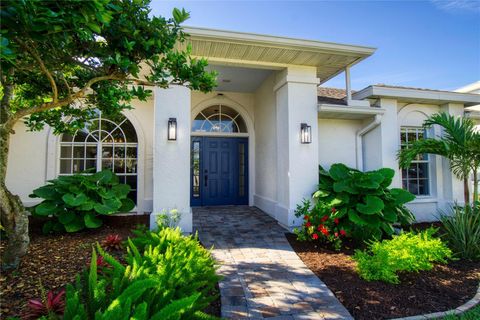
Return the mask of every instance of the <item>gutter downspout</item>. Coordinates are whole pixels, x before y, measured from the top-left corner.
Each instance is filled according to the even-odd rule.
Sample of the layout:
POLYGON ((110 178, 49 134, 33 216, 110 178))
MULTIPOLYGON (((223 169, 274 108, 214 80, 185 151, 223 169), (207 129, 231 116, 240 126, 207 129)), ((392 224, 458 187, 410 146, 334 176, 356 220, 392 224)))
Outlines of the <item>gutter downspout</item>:
POLYGON ((373 121, 368 124, 364 127, 357 131, 356 136, 356 163, 357 169, 363 171, 363 148, 362 137, 369 132, 377 127, 381 123, 382 115, 378 114, 374 117, 373 121))

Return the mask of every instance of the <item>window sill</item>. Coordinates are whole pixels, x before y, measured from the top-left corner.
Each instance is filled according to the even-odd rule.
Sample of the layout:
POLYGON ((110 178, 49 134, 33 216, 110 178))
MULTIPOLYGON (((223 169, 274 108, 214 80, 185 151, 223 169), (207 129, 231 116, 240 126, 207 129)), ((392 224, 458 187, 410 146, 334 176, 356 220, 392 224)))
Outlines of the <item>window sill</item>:
POLYGON ((436 197, 430 196, 417 196, 416 199, 410 202, 411 204, 422 203, 434 203, 438 202, 438 199, 436 197))

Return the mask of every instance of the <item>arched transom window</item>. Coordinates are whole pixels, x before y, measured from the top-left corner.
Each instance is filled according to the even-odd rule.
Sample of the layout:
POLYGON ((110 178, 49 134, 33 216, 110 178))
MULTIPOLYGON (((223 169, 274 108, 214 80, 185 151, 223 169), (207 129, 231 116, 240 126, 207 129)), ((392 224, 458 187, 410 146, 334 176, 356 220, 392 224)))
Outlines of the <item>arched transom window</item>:
POLYGON ((86 171, 94 172, 106 169, 111 169, 120 179, 120 183, 125 183, 130 185, 132 190, 128 196, 136 203, 137 191, 137 152, 138 144, 136 132, 132 124, 125 116, 121 115, 114 118, 103 118, 100 113, 98 118, 91 121, 82 130, 78 130, 74 135, 66 134, 62 134, 60 145, 60 166, 59 175, 69 175, 86 171))
POLYGON ((202 110, 194 119, 192 127, 192 132, 207 132, 230 133, 246 133, 247 131, 246 125, 244 120, 238 112, 228 106, 220 105, 214 105, 202 110))

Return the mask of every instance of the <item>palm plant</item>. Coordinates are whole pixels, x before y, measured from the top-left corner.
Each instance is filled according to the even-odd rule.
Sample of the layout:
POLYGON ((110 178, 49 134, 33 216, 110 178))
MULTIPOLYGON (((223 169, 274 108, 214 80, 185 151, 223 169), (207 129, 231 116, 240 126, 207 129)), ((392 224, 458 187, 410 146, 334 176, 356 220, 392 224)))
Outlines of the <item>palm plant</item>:
POLYGON ((451 169, 455 176, 463 180, 464 186, 464 198, 466 206, 470 204, 469 181, 470 174, 474 173, 474 200, 478 199, 478 179, 477 175, 480 164, 480 133, 475 131, 475 124, 471 119, 463 117, 458 117, 445 113, 439 113, 433 115, 423 122, 423 128, 428 129, 435 125, 442 127, 443 134, 439 137, 422 139, 416 141, 404 149, 399 151, 398 155, 400 167, 404 168, 408 168, 413 160, 420 154, 431 154, 443 156, 449 160, 451 169))

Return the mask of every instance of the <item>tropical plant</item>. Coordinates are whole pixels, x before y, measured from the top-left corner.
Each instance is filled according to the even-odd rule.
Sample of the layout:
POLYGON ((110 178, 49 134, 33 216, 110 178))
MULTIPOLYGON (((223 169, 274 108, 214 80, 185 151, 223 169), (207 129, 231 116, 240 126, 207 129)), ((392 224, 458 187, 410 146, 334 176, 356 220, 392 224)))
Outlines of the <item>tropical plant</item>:
MULTIPOLYGON (((49 318, 53 317, 56 318, 59 316, 63 315, 64 310, 65 306, 65 289, 61 289, 58 293, 54 293, 53 291, 49 291, 47 295, 41 299, 32 299, 28 301, 27 306, 27 312, 23 316, 24 319, 37 319, 45 316, 49 318)), ((42 294, 44 292, 42 289, 42 294)))
POLYGON ((1 224, 6 230, 8 240, 2 259, 3 268, 16 267, 21 256, 25 254, 29 243, 27 213, 19 197, 12 194, 7 188, 5 183, 10 136, 14 133, 14 124, 24 119, 29 130, 41 130, 46 125, 50 126, 55 134, 75 131, 84 127, 85 123, 95 117, 98 109, 106 116, 112 117, 131 107, 130 102, 135 99, 145 100, 152 92, 144 87, 154 86, 166 88, 171 84, 185 85, 194 90, 211 91, 215 85, 215 72, 206 72, 207 60, 191 58, 189 45, 178 45, 185 42, 186 36, 180 25, 190 16, 185 10, 173 9, 172 18, 151 15, 150 0, 92 0, 88 1, 6 0, 1 3, 0 36, 0 101, 0 212, 1 224))
POLYGON ((353 258, 357 263, 357 271, 362 278, 368 281, 378 280, 395 284, 399 283, 398 272, 402 271, 413 272, 424 270, 429 270, 433 268, 433 263, 446 263, 452 256, 451 250, 438 238, 434 236, 438 229, 430 228, 426 230, 418 233, 409 232, 394 236, 391 240, 375 241, 370 243, 368 249, 364 251, 356 250, 355 254, 353 258))
POLYGON ((327 242, 331 243, 336 250, 340 250, 342 245, 342 238, 346 236, 347 234, 344 228, 346 223, 341 223, 339 218, 335 217, 337 209, 334 207, 331 208, 327 205, 319 201, 313 208, 310 200, 304 200, 301 205, 297 205, 295 213, 296 217, 302 217, 304 220, 302 228, 295 228, 294 231, 299 241, 305 241, 310 240, 327 242))
POLYGON ((480 132, 475 130, 475 124, 472 119, 463 117, 458 117, 445 113, 439 113, 433 115, 423 122, 424 129, 429 129, 436 124, 442 128, 442 135, 437 137, 418 140, 414 142, 406 148, 398 152, 399 163, 402 168, 408 168, 413 160, 420 154, 431 154, 443 156, 449 160, 452 171, 458 178, 463 180, 464 188, 464 200, 466 205, 470 205, 469 180, 470 176, 473 172, 474 182, 474 200, 478 199, 478 176, 480 165, 480 132))
POLYGON ((163 227, 175 228, 177 227, 181 219, 181 213, 177 210, 179 209, 172 209, 167 212, 167 211, 168 210, 164 209, 158 214, 157 214, 155 218, 156 222, 158 228, 165 228, 163 227))
POLYGON ((66 231, 69 232, 76 232, 85 228, 97 228, 102 225, 102 221, 97 215, 110 215, 119 212, 129 212, 134 208, 135 204, 131 199, 127 197, 131 189, 129 185, 119 183, 119 178, 109 170, 105 170, 92 174, 79 174, 68 176, 60 176, 56 179, 52 180, 46 185, 34 190, 31 197, 44 199, 41 203, 34 207, 31 213, 35 216, 46 217, 51 217, 48 221, 44 223, 43 230, 45 233, 66 231))
POLYGON ((456 256, 463 259, 478 260, 480 259, 480 202, 477 201, 473 207, 469 206, 462 207, 458 205, 453 206, 451 215, 443 214, 440 217, 445 232, 444 237, 450 247, 456 256))
POLYGON ((106 250, 120 250, 122 247, 122 237, 118 234, 109 234, 102 243, 102 247, 106 250))
POLYGON ((75 285, 67 285, 65 314, 63 319, 179 319, 216 319, 201 312, 207 305, 216 298, 212 293, 212 289, 219 279, 215 272, 215 263, 209 252, 201 246, 196 238, 182 236, 180 229, 163 228, 157 232, 147 232, 143 236, 142 244, 150 240, 145 246, 142 254, 132 240, 128 240, 127 266, 122 264, 112 256, 107 253, 99 246, 93 250, 90 267, 83 274, 78 276, 75 285), (97 250, 109 267, 103 268, 101 273, 97 268, 97 250))
POLYGON ((305 219, 303 226, 308 232, 307 222, 311 222, 315 230, 321 227, 318 220, 328 215, 326 220, 334 223, 336 230, 356 239, 363 240, 375 238, 380 240, 384 235, 391 236, 394 232, 393 225, 397 223, 403 225, 410 224, 414 219, 414 215, 403 205, 414 199, 413 195, 406 190, 394 188, 388 189, 394 175, 394 170, 387 168, 365 172, 350 168, 342 164, 338 163, 332 165, 329 172, 320 167, 318 191, 313 194, 313 206, 306 202, 297 209, 297 216, 307 216, 312 219, 305 219))

